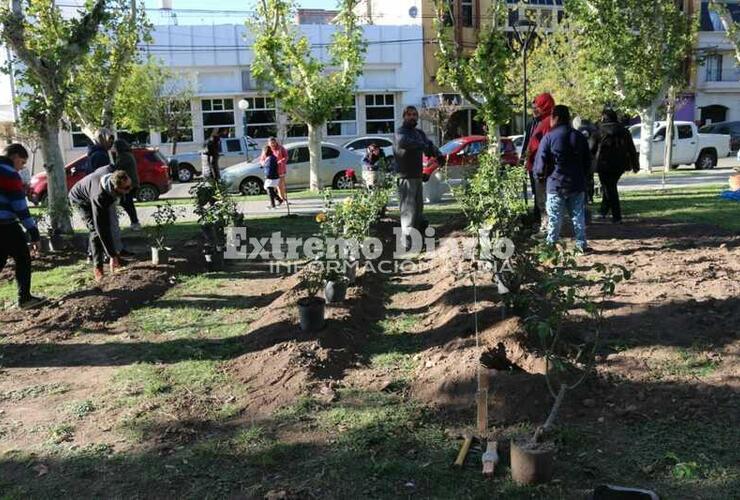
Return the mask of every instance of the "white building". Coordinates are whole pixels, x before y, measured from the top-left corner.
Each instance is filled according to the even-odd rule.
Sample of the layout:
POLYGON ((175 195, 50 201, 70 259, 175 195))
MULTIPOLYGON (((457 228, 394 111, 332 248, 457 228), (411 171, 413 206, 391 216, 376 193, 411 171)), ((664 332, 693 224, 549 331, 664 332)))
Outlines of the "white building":
MULTIPOLYGON (((703 62, 697 65, 697 73, 695 77, 695 114, 694 119, 702 124, 710 122, 731 121, 740 121, 740 69, 736 61, 734 48, 728 39, 718 16, 708 10, 706 1, 701 1, 701 26, 698 38, 697 53, 703 58, 703 62)), ((736 21, 740 21, 740 2, 729 2, 727 6, 736 21)))
MULTIPOLYGON (((143 51, 162 60, 163 64, 193 82, 196 88, 196 97, 191 103, 193 128, 187 132, 188 141, 178 143, 178 150, 200 150, 212 129, 218 129, 232 137, 244 136, 243 115, 236 104, 243 98, 251 104, 247 112, 247 134, 259 140, 275 135, 289 141, 305 139, 307 135, 307 126, 292 122, 281 112, 280 105, 259 89, 248 69, 254 57, 251 50, 252 41, 243 25, 188 25, 182 26, 158 26, 153 30, 151 43, 141 47, 143 51)), ((423 87, 421 26, 364 26, 364 34, 367 44, 363 74, 359 79, 353 107, 337 112, 337 119, 325 125, 324 139, 341 145, 351 138, 367 134, 390 135, 401 122, 402 107, 408 104, 420 105, 423 87)), ((327 48, 336 27, 325 25, 302 25, 298 28, 307 35, 315 49, 313 54, 322 58, 327 56, 327 48)), ((66 161, 84 154, 87 142, 85 135, 78 129, 71 133, 63 131, 61 140, 66 161)), ((162 147, 165 153, 169 151, 166 138, 156 130, 136 136, 139 141, 162 147)))

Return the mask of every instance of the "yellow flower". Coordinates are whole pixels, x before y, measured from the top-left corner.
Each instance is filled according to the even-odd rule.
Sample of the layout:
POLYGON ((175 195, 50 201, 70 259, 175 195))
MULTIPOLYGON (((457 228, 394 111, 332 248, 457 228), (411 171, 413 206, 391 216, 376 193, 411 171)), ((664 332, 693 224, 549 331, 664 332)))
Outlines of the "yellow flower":
POLYGON ((327 219, 327 218, 326 214, 322 212, 322 213, 317 214, 315 217, 316 222, 318 223, 322 223, 326 221, 327 219))

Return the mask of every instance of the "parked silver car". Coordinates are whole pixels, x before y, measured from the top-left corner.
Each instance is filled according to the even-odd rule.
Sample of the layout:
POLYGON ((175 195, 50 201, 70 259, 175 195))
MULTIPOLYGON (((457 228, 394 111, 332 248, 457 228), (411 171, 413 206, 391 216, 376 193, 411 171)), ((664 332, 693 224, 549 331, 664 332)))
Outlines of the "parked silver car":
MULTIPOLYGON (((351 176, 359 177, 361 172, 361 160, 355 153, 333 144, 325 142, 321 146, 322 156, 320 167, 320 177, 322 185, 330 185, 336 189, 344 189, 350 187, 353 180, 351 176)), ((264 171, 260 165, 258 159, 248 162, 242 162, 222 170, 221 174, 222 180, 227 184, 229 192, 247 195, 257 195, 263 192, 263 187, 265 178, 264 171)), ((308 142, 303 141, 284 145, 288 153, 288 161, 286 183, 289 189, 298 189, 310 187, 310 162, 308 142)))

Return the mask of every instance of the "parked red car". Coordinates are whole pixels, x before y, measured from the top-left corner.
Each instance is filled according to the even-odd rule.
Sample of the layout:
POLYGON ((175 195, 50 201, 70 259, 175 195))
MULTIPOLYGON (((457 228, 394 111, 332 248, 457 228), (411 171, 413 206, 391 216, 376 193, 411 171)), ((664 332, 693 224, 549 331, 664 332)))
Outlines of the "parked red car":
MULTIPOLYGON (((132 151, 136 160, 140 186, 136 196, 139 201, 152 201, 158 199, 160 195, 168 192, 171 188, 172 183, 165 157, 157 149, 145 147, 133 147, 132 151)), ((43 171, 33 176, 27 190, 28 200, 37 205, 45 202, 47 194, 47 173, 43 171)), ((87 174, 82 169, 88 156, 83 156, 66 165, 65 169, 67 177, 67 189, 69 190, 87 174)))
MULTIPOLYGON (((467 178, 473 175, 478 165, 478 156, 485 151, 487 140, 486 136, 475 135, 455 139, 447 143, 440 148, 440 152, 447 158, 448 175, 449 179, 460 179, 467 178)), ((513 166, 517 165, 520 160, 512 140, 508 138, 500 138, 500 145, 501 159, 503 164, 513 166)), ((428 179, 440 166, 437 158, 423 156, 423 178, 428 179)))

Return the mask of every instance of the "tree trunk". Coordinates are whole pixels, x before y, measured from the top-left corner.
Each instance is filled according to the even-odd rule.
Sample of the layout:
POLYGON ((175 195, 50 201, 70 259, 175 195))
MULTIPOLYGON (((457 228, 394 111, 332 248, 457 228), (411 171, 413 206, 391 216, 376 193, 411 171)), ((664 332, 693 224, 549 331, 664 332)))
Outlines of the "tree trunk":
POLYGON ((320 169, 321 157, 322 125, 308 124, 309 138, 310 168, 310 190, 316 192, 321 189, 320 169))
POLYGON ((662 186, 665 190, 665 180, 667 172, 670 170, 673 162, 673 136, 675 104, 675 91, 672 86, 669 94, 667 109, 665 142, 664 163, 662 182, 662 186))
POLYGON ((61 149, 59 143, 59 130, 57 122, 45 124, 40 136, 42 153, 44 158, 44 167, 47 172, 47 198, 52 227, 54 231, 69 234, 73 232, 71 221, 69 204, 67 196, 66 174, 61 149))
POLYGON ((640 160, 641 168, 645 168, 648 172, 652 172, 652 162, 653 138, 656 114, 657 112, 657 101, 654 101, 650 107, 641 111, 640 114, 642 125, 641 131, 640 154, 640 160))

